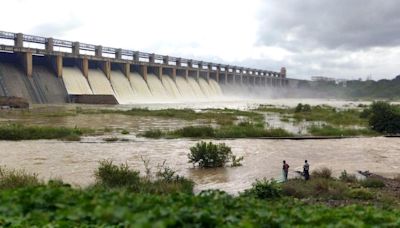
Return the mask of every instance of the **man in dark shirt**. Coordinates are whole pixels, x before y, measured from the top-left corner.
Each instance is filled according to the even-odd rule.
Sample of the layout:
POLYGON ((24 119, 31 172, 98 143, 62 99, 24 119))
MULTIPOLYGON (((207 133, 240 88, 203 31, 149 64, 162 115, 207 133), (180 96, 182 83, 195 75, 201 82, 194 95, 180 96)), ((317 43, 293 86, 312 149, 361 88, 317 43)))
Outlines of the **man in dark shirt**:
POLYGON ((305 163, 303 167, 303 172, 305 180, 309 180, 310 176, 309 173, 309 169, 310 167, 307 160, 305 160, 305 163))
POLYGON ((283 164, 283 171, 284 181, 286 182, 288 178, 288 174, 289 166, 284 159, 283 164))

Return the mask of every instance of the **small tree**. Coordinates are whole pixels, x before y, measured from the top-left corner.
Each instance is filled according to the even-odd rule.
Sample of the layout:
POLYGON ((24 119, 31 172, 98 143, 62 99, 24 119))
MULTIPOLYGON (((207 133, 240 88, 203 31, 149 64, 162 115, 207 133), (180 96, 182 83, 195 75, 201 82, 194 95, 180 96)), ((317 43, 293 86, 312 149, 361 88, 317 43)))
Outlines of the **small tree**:
POLYGON ((374 102, 371 106, 371 112, 369 120, 369 124, 371 128, 372 129, 379 132, 383 133, 394 134, 399 134, 400 132, 400 112, 398 108, 386 102, 374 102))
MULTIPOLYGON (((189 162, 194 164, 194 165, 198 164, 198 166, 203 168, 218 167, 223 167, 228 161, 232 160, 233 156, 231 148, 227 146, 223 143, 217 144, 213 144, 212 142, 206 143, 208 142, 201 141, 194 146, 190 148, 190 153, 188 154, 189 162)), ((235 157, 234 161, 239 161, 243 159, 241 158, 237 159, 235 157)), ((237 166, 239 164, 234 164, 237 166)))

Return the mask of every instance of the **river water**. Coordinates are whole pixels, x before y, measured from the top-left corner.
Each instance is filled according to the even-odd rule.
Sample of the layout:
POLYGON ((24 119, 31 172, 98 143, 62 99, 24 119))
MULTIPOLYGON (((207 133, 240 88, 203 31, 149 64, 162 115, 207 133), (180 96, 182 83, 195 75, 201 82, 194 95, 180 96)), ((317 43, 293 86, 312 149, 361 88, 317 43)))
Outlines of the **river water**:
POLYGON ((65 142, 53 140, 43 140, 18 142, 0 141, 0 165, 6 165, 13 168, 23 168, 28 171, 38 173, 43 179, 54 178, 61 178, 66 182, 81 186, 86 186, 94 181, 93 173, 98 165, 98 161, 105 159, 111 159, 119 164, 125 162, 144 173, 144 167, 142 159, 150 160, 150 166, 155 167, 165 161, 167 165, 177 170, 179 174, 187 176, 196 182, 196 190, 219 188, 234 194, 249 187, 254 180, 264 178, 281 179, 281 163, 283 159, 289 163, 291 172, 289 176, 295 177, 294 170, 301 170, 304 159, 308 159, 312 169, 323 167, 331 168, 336 176, 343 170, 347 170, 350 174, 360 170, 367 170, 391 177, 400 173, 400 141, 395 138, 374 137, 376 138, 360 138, 329 140, 307 140, 303 141, 285 140, 242 139, 217 141, 223 142, 232 147, 234 154, 244 157, 243 166, 212 169, 201 169, 195 168, 187 162, 187 155, 189 148, 197 142, 185 139, 169 140, 150 140, 137 138, 128 142, 105 143, 100 141, 87 139, 82 142, 65 142))
MULTIPOLYGON (((288 140, 249 139, 219 140, 214 142, 224 142, 232 148, 234 155, 244 156, 243 166, 212 169, 197 169, 188 163, 187 155, 190 147, 198 141, 186 139, 177 139, 171 140, 163 139, 155 140, 136 137, 136 133, 149 129, 171 129, 190 125, 205 124, 201 121, 188 121, 150 117, 135 117, 123 115, 112 115, 108 114, 65 116, 46 118, 21 114, 11 115, 4 112, 0 116, 0 121, 20 122, 26 124, 53 125, 75 127, 106 127, 128 129, 132 133, 128 135, 121 135, 117 129, 110 133, 127 141, 105 142, 101 139, 111 135, 86 137, 80 142, 67 142, 55 140, 13 141, 0 141, 0 164, 12 168, 24 169, 30 172, 36 172, 42 179, 60 178, 69 183, 79 186, 86 186, 94 182, 93 174, 100 160, 110 159, 118 163, 127 163, 134 168, 140 170, 144 173, 144 165, 142 159, 150 161, 150 166, 156 171, 155 167, 165 161, 168 166, 178 171, 178 173, 194 180, 196 184, 196 191, 213 188, 221 189, 231 193, 236 193, 249 187, 256 179, 267 178, 282 179, 281 166, 282 160, 286 160, 290 166, 289 176, 295 177, 294 170, 300 170, 305 159, 309 160, 312 170, 322 167, 327 167, 333 170, 334 175, 340 175, 341 171, 346 170, 350 173, 354 173, 358 170, 366 170, 386 176, 393 177, 400 174, 400 140, 396 138, 375 137, 371 138, 358 138, 327 140, 306 140, 302 141, 288 140)), ((256 103, 248 102, 225 102, 221 103, 183 104, 149 104, 145 106, 152 108, 218 108, 225 107, 241 109, 247 109, 256 107, 256 103)), ((326 104, 337 107, 358 106, 357 102, 312 100, 308 101, 301 100, 302 103, 317 104, 326 104)), ((269 100, 267 104, 295 106, 300 100, 269 100)), ((128 109, 133 106, 118 106, 117 108, 128 109)), ((276 117, 266 117, 267 122, 276 119, 276 117)), ((43 106, 36 106, 33 111, 39 111, 43 106)), ((104 108, 116 108, 112 105, 104 108)), ((75 106, 67 106, 66 108, 75 108, 75 106)))

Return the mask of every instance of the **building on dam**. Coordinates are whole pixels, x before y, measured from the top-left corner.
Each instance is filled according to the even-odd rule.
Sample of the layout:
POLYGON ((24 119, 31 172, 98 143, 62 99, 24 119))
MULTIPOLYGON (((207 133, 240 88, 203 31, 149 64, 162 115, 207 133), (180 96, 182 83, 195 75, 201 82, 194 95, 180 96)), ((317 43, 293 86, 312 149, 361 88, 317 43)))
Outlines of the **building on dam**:
POLYGON ((283 88, 288 86, 290 80, 286 78, 286 69, 282 68, 280 72, 269 71, 188 59, 141 52, 115 48, 23 34, 0 31, 0 96, 12 96, 24 98, 31 103, 64 103, 68 102, 87 103, 120 104, 154 101, 185 101, 210 100, 210 98, 221 97, 228 94, 233 95, 240 93, 247 93, 255 90, 264 91, 283 88))

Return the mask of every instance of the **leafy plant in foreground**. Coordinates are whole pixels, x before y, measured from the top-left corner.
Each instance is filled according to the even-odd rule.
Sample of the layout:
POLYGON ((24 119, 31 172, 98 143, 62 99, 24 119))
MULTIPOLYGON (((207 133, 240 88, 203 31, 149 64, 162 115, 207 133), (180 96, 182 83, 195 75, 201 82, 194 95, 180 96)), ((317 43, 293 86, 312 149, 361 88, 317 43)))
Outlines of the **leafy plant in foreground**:
POLYGON ((246 190, 243 195, 246 196, 252 196, 261 199, 265 199, 278 198, 282 196, 282 190, 280 185, 274 180, 268 180, 264 178, 264 179, 260 180, 256 180, 256 182, 252 184, 252 188, 246 190))

